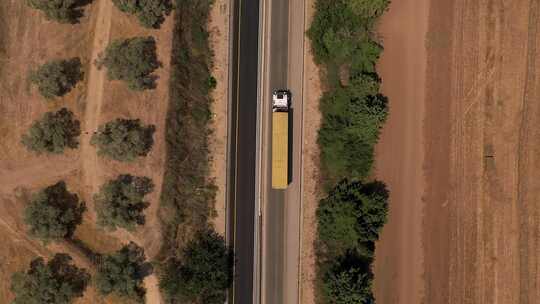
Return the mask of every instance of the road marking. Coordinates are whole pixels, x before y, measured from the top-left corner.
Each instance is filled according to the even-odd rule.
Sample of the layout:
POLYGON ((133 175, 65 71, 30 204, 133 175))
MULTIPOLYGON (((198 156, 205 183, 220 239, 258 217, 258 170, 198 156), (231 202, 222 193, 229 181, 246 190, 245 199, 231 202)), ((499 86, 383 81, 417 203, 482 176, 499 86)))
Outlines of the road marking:
POLYGON ((265 39, 266 35, 266 7, 267 1, 261 0, 259 3, 259 24, 258 29, 259 33, 258 38, 258 72, 257 95, 258 100, 257 109, 257 128, 258 132, 257 143, 257 153, 256 157, 257 165, 256 179, 257 187, 256 193, 257 215, 254 222, 254 278, 254 303, 261 303, 262 295, 265 289, 261 288, 264 270, 264 263, 262 263, 262 252, 264 244, 262 241, 262 209, 265 203, 261 194, 264 177, 262 167, 264 156, 263 148, 265 145, 264 133, 266 106, 265 102, 266 98, 266 51, 266 43, 265 39))
MULTIPOLYGON (((260 172, 264 172, 264 174, 260 174, 259 185, 260 202, 259 211, 260 225, 258 226, 260 239, 259 258, 260 263, 259 282, 260 286, 265 286, 266 280, 267 265, 261 258, 266 247, 264 240, 266 224, 262 215, 266 210, 267 206, 268 188, 262 185, 266 185, 267 167, 268 154, 261 147, 268 147, 268 139, 266 135, 266 130, 268 126, 268 108, 267 101, 269 94, 269 78, 267 77, 267 66, 269 63, 269 57, 267 53, 267 47, 269 43, 271 28, 271 20, 272 5, 269 5, 270 2, 263 0, 261 25, 262 33, 260 40, 263 44, 258 54, 262 57, 261 72, 261 80, 260 85, 262 94, 261 99, 262 109, 260 126, 261 154, 259 161, 260 172)), ((259 303, 265 303, 267 290, 262 287, 259 298, 259 303)))
POLYGON ((305 36, 306 28, 307 7, 304 0, 302 0, 303 19, 302 24, 302 69, 301 74, 302 110, 300 122, 301 133, 300 136, 300 168, 299 172, 300 182, 299 187, 300 199, 299 203, 300 207, 299 217, 299 230, 298 241, 299 243, 298 248, 299 250, 298 255, 297 292, 298 302, 301 302, 301 292, 302 264, 303 220, 303 209, 304 199, 303 192, 304 176, 303 171, 304 161, 303 156, 304 126, 304 111, 306 102, 305 101, 305 83, 306 81, 305 76, 306 52, 305 54, 306 34, 305 36))

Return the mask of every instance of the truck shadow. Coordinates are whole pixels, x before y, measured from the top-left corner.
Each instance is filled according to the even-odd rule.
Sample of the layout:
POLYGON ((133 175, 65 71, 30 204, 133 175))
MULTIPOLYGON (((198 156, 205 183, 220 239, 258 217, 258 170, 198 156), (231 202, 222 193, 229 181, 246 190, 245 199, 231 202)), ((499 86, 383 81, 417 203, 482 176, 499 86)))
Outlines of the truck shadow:
POLYGON ((293 137, 294 123, 293 125, 294 119, 294 110, 291 106, 291 108, 289 108, 288 119, 288 126, 289 124, 288 133, 288 156, 287 158, 288 162, 287 166, 288 170, 287 169, 288 174, 287 179, 287 184, 291 184, 293 177, 293 158, 292 160, 293 152, 293 137))

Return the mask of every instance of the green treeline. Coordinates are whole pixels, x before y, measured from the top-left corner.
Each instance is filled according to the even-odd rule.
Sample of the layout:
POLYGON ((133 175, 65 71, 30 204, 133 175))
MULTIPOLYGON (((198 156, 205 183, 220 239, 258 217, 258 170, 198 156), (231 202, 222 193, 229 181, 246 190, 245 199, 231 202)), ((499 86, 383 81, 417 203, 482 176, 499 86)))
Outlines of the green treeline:
POLYGON ((372 285, 373 275, 371 269, 375 245, 388 214, 388 191, 383 183, 369 180, 374 159, 374 147, 378 140, 380 131, 388 115, 388 99, 380 93, 380 79, 376 72, 375 66, 383 48, 374 37, 374 27, 378 19, 388 7, 389 0, 317 0, 315 15, 309 33, 316 63, 321 66, 326 89, 320 101, 320 109, 323 117, 318 136, 321 158, 322 181, 327 191, 326 197, 320 201, 317 211, 318 227, 317 253, 319 302, 336 304, 373 303, 372 285))

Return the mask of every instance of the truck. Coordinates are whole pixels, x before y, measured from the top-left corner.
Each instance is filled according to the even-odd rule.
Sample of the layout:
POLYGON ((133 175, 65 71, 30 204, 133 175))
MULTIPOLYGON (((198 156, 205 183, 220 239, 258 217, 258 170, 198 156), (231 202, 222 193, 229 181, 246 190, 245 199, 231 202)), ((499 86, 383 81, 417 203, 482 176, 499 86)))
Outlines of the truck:
POLYGON ((289 119, 290 93, 288 90, 281 89, 273 91, 272 102, 272 188, 280 190, 286 189, 288 185, 288 160, 289 142, 288 138, 289 126, 288 127, 289 119))

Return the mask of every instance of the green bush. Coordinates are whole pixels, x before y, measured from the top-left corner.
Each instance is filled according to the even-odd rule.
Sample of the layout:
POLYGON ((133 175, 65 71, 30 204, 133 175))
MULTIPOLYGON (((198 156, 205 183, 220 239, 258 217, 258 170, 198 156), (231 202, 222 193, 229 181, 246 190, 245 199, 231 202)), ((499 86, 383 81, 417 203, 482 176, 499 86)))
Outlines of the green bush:
POLYGON ((372 274, 354 266, 337 267, 333 267, 328 270, 323 279, 323 293, 328 303, 339 304, 374 304, 375 302, 371 289, 372 287, 372 274))
POLYGON ((29 129, 27 133, 22 136, 22 144, 28 149, 39 154, 44 153, 61 154, 64 150, 66 148, 74 149, 78 147, 78 142, 77 138, 80 134, 80 122, 74 119, 73 113, 65 108, 63 108, 56 112, 48 112, 39 120, 34 122, 29 129))
POLYGON ((217 79, 215 77, 211 76, 207 78, 206 83, 207 88, 208 92, 212 91, 213 90, 217 87, 217 79))
POLYGON ((82 6, 83 6, 90 2, 87 0, 26 0, 26 3, 32 8, 40 10, 44 12, 47 19, 57 21, 61 23, 65 23, 72 24, 78 23, 79 18, 82 17, 82 6))
POLYGON ((130 14, 137 15, 140 22, 144 27, 151 28, 159 28, 165 19, 165 16, 169 15, 172 9, 172 5, 170 0, 113 0, 113 3, 123 12, 130 14))
POLYGON ((315 5, 316 11, 310 28, 308 31, 308 36, 311 40, 315 59, 318 63, 325 63, 335 61, 342 61, 351 57, 357 47, 359 42, 366 38, 365 27, 362 23, 362 19, 355 15, 348 5, 348 1, 344 0, 317 0, 315 5))
POLYGON ((141 124, 140 120, 116 119, 105 124, 99 127, 97 133, 92 136, 91 140, 91 144, 98 147, 98 155, 110 157, 115 160, 129 162, 134 160, 138 157, 145 157, 150 151, 153 144, 153 135, 155 128, 153 125, 145 126, 141 124))
POLYGON ((99 292, 103 295, 108 295, 113 293, 140 303, 144 303, 144 298, 147 290, 143 287, 143 281, 145 277, 150 274, 152 269, 151 265, 147 263, 143 248, 132 242, 124 246, 118 251, 112 254, 104 256, 101 263, 98 267, 98 271, 96 277, 96 286, 99 292))
POLYGON ((320 106, 323 117, 322 125, 319 131, 318 141, 321 151, 321 161, 328 180, 332 182, 344 177, 352 179, 363 179, 369 176, 373 161, 373 152, 374 146, 378 139, 380 130, 385 121, 388 114, 387 99, 378 93, 378 81, 368 76, 363 75, 351 80, 349 87, 339 88, 325 93, 320 102, 320 106))
POLYGON ((48 99, 66 95, 75 86, 78 81, 82 80, 81 63, 78 57, 70 60, 57 60, 51 61, 43 65, 36 70, 30 73, 29 79, 31 83, 37 85, 39 91, 42 96, 48 99))
POLYGON ((66 254, 56 254, 51 260, 46 263, 43 258, 36 258, 30 264, 30 269, 25 272, 17 272, 13 274, 11 284, 11 290, 15 296, 12 304, 42 304, 46 303, 63 304, 69 304, 74 302, 75 298, 81 298, 90 280, 90 274, 84 269, 79 268, 72 264, 72 258, 66 254))
POLYGON ((349 250, 361 250, 362 243, 377 241, 381 229, 386 222, 388 211, 388 193, 384 184, 377 182, 365 184, 343 180, 331 191, 327 197, 320 201, 319 205, 316 212, 318 221, 318 233, 319 239, 324 245, 324 250, 331 256, 342 254, 349 250))
POLYGON ((101 186, 99 193, 94 196, 95 205, 98 218, 98 225, 114 230, 118 227, 124 228, 128 230, 134 230, 137 226, 145 224, 145 218, 144 211, 150 204, 143 200, 144 196, 152 192, 154 186, 151 180, 145 177, 137 177, 129 175, 120 175, 115 180, 111 180, 101 186))
POLYGON ((97 62, 98 67, 105 66, 107 69, 107 75, 110 80, 120 80, 125 81, 130 89, 138 91, 155 88, 156 76, 151 74, 160 66, 156 53, 156 44, 153 37, 136 37, 123 40, 121 39, 113 41, 105 50, 105 55, 101 54, 97 62))
MULTIPOLYGON (((319 63, 340 63, 349 62, 355 58, 371 59, 370 66, 373 66, 379 56, 366 56, 367 53, 380 52, 381 47, 370 38, 370 32, 375 20, 385 11, 389 3, 389 0, 317 0, 315 5, 316 10, 312 24, 308 31, 308 35, 311 41, 314 52, 315 60, 319 63)), ((367 70, 374 71, 373 67, 367 70)))
POLYGON ((213 304, 220 304, 224 302, 226 297, 226 290, 232 285, 232 276, 233 256, 230 251, 226 246, 224 238, 212 230, 200 232, 193 241, 189 242, 184 251, 181 259, 173 259, 165 270, 165 274, 161 277, 160 286, 166 295, 170 300, 182 302, 213 304))
POLYGON ((40 10, 44 12, 47 19, 57 21, 61 23, 69 23, 73 24, 78 22, 80 17, 82 17, 82 7, 87 1, 79 0, 26 0, 26 4, 32 8, 40 10))
POLYGON ((357 15, 372 20, 381 16, 387 9, 390 3, 390 0, 349 0, 348 3, 351 10, 357 15))
POLYGON ((61 181, 38 192, 32 198, 24 213, 24 221, 29 227, 29 234, 41 240, 45 243, 66 238, 70 238, 73 234, 76 228, 82 221, 82 215, 86 209, 85 203, 79 200, 78 196, 67 191, 65 183, 61 181))

